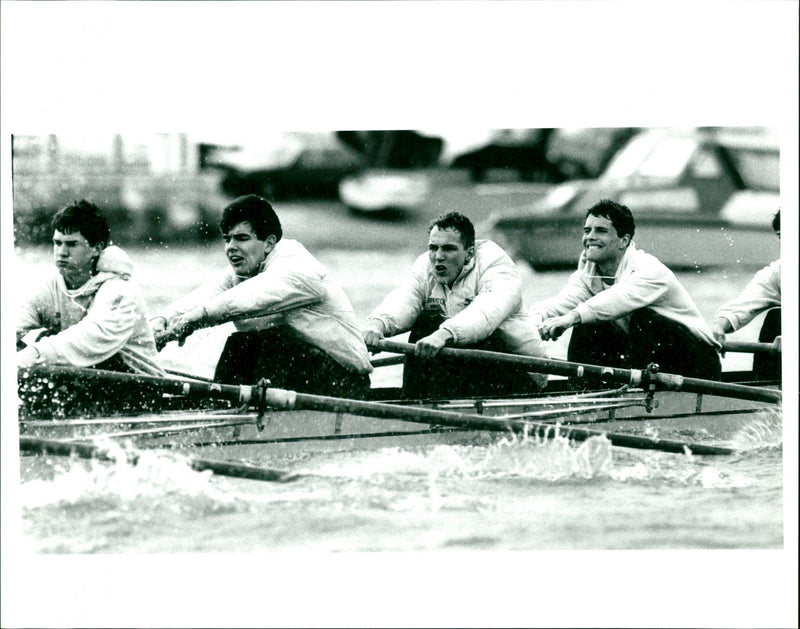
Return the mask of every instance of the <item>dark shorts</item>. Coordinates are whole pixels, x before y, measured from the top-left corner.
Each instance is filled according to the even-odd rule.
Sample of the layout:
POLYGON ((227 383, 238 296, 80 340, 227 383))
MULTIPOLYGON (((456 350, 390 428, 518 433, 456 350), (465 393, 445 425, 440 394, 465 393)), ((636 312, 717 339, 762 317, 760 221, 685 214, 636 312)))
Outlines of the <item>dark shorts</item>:
POLYGON ((263 378, 267 378, 274 387, 288 389, 300 392, 351 398, 365 398, 369 392, 370 382, 368 374, 360 374, 339 364, 323 351, 292 336, 285 328, 278 327, 262 331, 233 333, 228 339, 217 364, 214 381, 230 384, 254 384, 263 378))
POLYGON ((686 327, 647 308, 643 308, 632 313, 628 334, 610 322, 579 324, 573 328, 567 356, 569 361, 629 369, 643 369, 652 363, 658 364, 660 372, 699 378, 717 380, 721 379, 721 365, 719 355, 715 348, 692 334, 686 327))
MULTIPOLYGON (((440 399, 460 397, 511 395, 515 393, 534 392, 539 390, 529 374, 519 369, 460 359, 437 357, 430 359, 423 359, 410 355, 405 358, 402 395, 409 399, 440 399)), ((440 314, 424 311, 412 327, 409 337, 409 342, 414 343, 437 330, 446 319, 440 314)), ((459 349, 478 349, 497 352, 510 353, 510 349, 502 340, 499 334, 495 333, 479 343, 468 345, 458 345, 459 349)))
MULTIPOLYGON (((753 364, 753 374, 755 379, 760 380, 773 380, 780 381, 782 376, 781 361, 781 354, 776 355, 763 353, 758 353, 754 355, 753 364)), ((758 341, 765 343, 772 343, 777 336, 781 335, 781 308, 777 307, 768 311, 763 323, 759 336, 758 341)))

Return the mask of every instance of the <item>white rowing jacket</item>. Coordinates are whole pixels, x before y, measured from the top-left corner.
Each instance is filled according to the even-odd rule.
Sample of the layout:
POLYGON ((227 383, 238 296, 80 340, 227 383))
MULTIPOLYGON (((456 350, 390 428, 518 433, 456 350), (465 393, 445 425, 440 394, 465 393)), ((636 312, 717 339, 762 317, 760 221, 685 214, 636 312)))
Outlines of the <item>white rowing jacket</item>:
POLYGON ((585 251, 581 253, 577 270, 570 276, 564 288, 555 296, 537 303, 531 309, 534 318, 546 318, 563 315, 574 310, 580 315, 582 324, 609 320, 628 332, 631 313, 645 307, 683 325, 695 336, 711 346, 720 347, 691 297, 672 271, 652 255, 640 250, 631 242, 621 260, 611 285, 604 284, 595 263, 587 261, 585 251))
POLYGON ((777 260, 757 272, 739 296, 724 305, 716 312, 715 317, 727 319, 733 331, 740 329, 754 319, 757 315, 766 310, 781 306, 781 262, 777 260))
POLYGON ((286 316, 286 324, 297 338, 322 350, 340 364, 359 373, 370 373, 372 369, 368 352, 356 320, 352 305, 343 290, 328 274, 326 269, 298 241, 282 238, 267 256, 256 276, 244 280, 229 269, 215 280, 201 286, 169 306, 158 315, 168 319, 204 306, 210 322, 222 322, 237 318, 235 325, 240 332, 262 329, 258 318, 240 319, 238 318, 298 299, 313 297, 321 299, 319 303, 289 312, 286 316))
POLYGON ((41 336, 27 345, 35 346, 45 363, 85 367, 95 365, 119 354, 125 364, 135 372, 163 376, 164 372, 157 362, 157 353, 152 330, 148 321, 144 301, 138 288, 130 279, 132 268, 130 258, 115 245, 102 250, 97 266, 98 271, 82 286, 73 290, 68 289, 61 274, 55 269, 41 287, 22 307, 17 321, 17 338, 21 338, 31 331, 41 330, 51 336, 41 336))
MULTIPOLYGON (((489 240, 477 240, 475 248, 475 255, 464 267, 451 288, 437 281, 427 253, 419 256, 401 285, 389 293, 369 317, 369 326, 379 326, 385 336, 393 336, 410 330, 424 309, 438 311, 447 319, 439 327, 452 333, 454 345, 469 345, 484 340, 497 330, 511 353, 545 358, 548 354, 536 328, 529 319, 522 301, 521 278, 514 263, 501 247, 489 240)), ((537 384, 544 387, 547 376, 536 374, 537 384)))

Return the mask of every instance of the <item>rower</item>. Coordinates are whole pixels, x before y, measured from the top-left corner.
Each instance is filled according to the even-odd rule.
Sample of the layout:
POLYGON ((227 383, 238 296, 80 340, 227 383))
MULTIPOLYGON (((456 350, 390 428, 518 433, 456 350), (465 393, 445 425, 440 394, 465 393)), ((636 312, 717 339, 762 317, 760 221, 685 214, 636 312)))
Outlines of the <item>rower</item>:
MULTIPOLYGON (((781 344, 781 262, 779 258, 759 271, 755 275, 739 295, 719 308, 715 314, 711 329, 718 342, 725 343, 726 334, 736 331, 750 323, 758 314, 766 313, 757 341, 765 343, 776 343, 779 349, 781 344)), ((764 353, 755 353, 753 361, 753 377, 757 380, 781 380, 781 356, 764 353)), ((772 227, 780 240, 780 209, 772 219, 772 227)))
POLYGON ((359 330, 352 305, 342 289, 329 275, 327 271, 298 241, 284 238, 279 218, 269 202, 255 195, 246 195, 235 200, 223 210, 220 225, 225 253, 230 269, 168 306, 151 321, 158 341, 184 337, 186 331, 234 320, 238 331, 230 335, 217 363, 214 381, 231 384, 253 384, 266 377, 273 386, 311 393, 344 397, 364 397, 369 389, 370 359, 359 330), (314 304, 290 311, 283 326, 269 327, 259 314, 274 307, 314 298, 314 304))
POLYGON ((97 206, 85 200, 74 202, 58 211, 53 218, 53 254, 56 268, 21 307, 17 323, 17 363, 19 370, 20 416, 77 416, 92 412, 137 412, 151 409, 154 398, 149 385, 107 384, 99 389, 92 378, 72 378, 54 373, 48 367, 65 365, 138 374, 161 376, 166 374, 158 364, 154 336, 145 314, 145 304, 139 289, 131 279, 133 268, 130 258, 119 248, 110 244, 110 229, 107 220, 97 206))
POLYGON ((428 229, 428 252, 419 256, 401 285, 386 296, 382 302, 370 315, 363 331, 364 342, 370 345, 385 337, 410 331, 409 341, 415 344, 414 355, 407 357, 403 377, 403 396, 409 398, 428 398, 529 392, 545 386, 547 377, 503 367, 477 371, 474 365, 450 358, 434 358, 445 345, 545 357, 546 352, 537 332, 530 324, 522 301, 520 276, 512 260, 496 243, 486 240, 475 240, 474 226, 466 216, 451 211, 434 219, 428 229))
POLYGON ((110 226, 97 206, 82 199, 63 208, 53 217, 53 251, 56 268, 22 306, 17 323, 17 366, 22 369, 37 364, 68 365, 156 375, 165 375, 158 363, 154 337, 146 317, 144 301, 136 284, 131 281, 132 264, 126 253, 110 243, 110 226))
POLYGON ((572 327, 572 333, 568 348, 568 361, 627 368, 643 369, 654 362, 662 371, 700 378, 717 380, 721 378, 720 347, 690 296, 671 271, 655 257, 637 248, 633 241, 635 223, 630 208, 610 200, 602 200, 587 210, 583 230, 582 249, 577 268, 557 295, 533 305, 532 312, 542 338, 555 340, 572 327))

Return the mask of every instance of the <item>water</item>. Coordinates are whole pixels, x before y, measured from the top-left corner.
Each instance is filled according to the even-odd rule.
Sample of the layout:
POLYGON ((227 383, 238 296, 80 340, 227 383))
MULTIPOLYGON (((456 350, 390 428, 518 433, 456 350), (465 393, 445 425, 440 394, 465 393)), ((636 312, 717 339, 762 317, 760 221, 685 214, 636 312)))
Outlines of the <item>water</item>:
MULTIPOLYGON (((330 553, 378 552, 381 567, 401 565, 391 578, 402 601, 406 586, 429 583, 433 593, 450 587, 406 565, 468 564, 455 582, 479 584, 483 562, 507 551, 551 551, 520 567, 520 559, 511 559, 512 570, 522 570, 524 581, 505 582, 508 564, 491 565, 491 592, 553 586, 551 578, 562 579, 565 587, 585 579, 584 570, 605 575, 594 589, 594 601, 604 600, 621 565, 629 592, 644 588, 643 597, 653 595, 644 582, 673 584, 670 569, 647 572, 646 580, 630 579, 641 568, 635 554, 596 555, 588 551, 641 551, 780 550, 785 547, 784 522, 782 422, 780 413, 764 413, 745 426, 732 440, 742 453, 729 457, 697 457, 613 448, 604 437, 573 445, 562 439, 545 442, 499 438, 475 446, 442 446, 406 451, 394 449, 273 459, 263 463, 299 474, 294 482, 269 483, 219 477, 191 471, 179 455, 145 452, 138 464, 22 458, 22 480, 18 498, 21 517, 18 550, 24 557, 109 556, 118 558, 175 557, 180 565, 198 553, 213 564, 221 558, 235 557, 236 573, 254 575, 284 589, 286 581, 257 567, 274 564, 325 591, 336 586, 340 572, 325 562, 330 553), (297 557, 310 558, 312 569, 295 566, 297 557)), ((361 320, 394 283, 397 269, 411 265, 415 251, 353 253, 326 248, 318 256, 349 293, 361 320)), ((154 310, 189 288, 206 267, 219 265, 205 248, 189 251, 132 251, 149 306, 154 310), (178 262, 187 258, 194 271, 189 278, 178 262)), ((181 350, 173 344, 162 354, 169 367, 209 375, 226 333, 224 328, 195 334, 181 350)), ((753 271, 748 269, 736 274, 721 271, 680 276, 708 318, 718 304, 735 294, 753 271)), ((566 280, 567 272, 536 274, 524 269, 527 304, 553 293, 566 280)), ((31 282, 49 267, 47 251, 21 252, 19 265, 31 282)), ((166 575, 148 570, 147 591, 157 598, 172 584, 166 575)), ((655 554, 649 561, 694 565, 698 555, 655 554)), ((397 384, 397 367, 378 371, 373 380, 378 385, 397 384)), ((241 617, 234 613, 219 622, 265 623, 263 615, 241 617)), ((680 587, 704 579, 689 567, 681 570, 680 587)), ((748 367, 748 357, 728 355, 727 369, 748 367)), ((334 617, 315 607, 306 611, 328 625, 334 617)), ((232 587, 234 599, 242 587, 259 597, 261 588, 249 583, 232 587)), ((189 568, 186 578, 207 584, 199 571, 189 568)), ((566 340, 553 344, 552 355, 564 356, 566 340)), ((411 611, 399 609, 392 617, 401 625, 411 611)), ((714 588, 733 577, 714 573, 714 588)), ((455 624, 462 615, 446 615, 441 624, 455 624)), ((368 576, 366 585, 386 593, 368 576)), ((194 622, 214 624, 212 614, 194 622)), ((753 330, 737 338, 754 340, 753 330)), ((502 614, 484 622, 493 625, 502 614)))

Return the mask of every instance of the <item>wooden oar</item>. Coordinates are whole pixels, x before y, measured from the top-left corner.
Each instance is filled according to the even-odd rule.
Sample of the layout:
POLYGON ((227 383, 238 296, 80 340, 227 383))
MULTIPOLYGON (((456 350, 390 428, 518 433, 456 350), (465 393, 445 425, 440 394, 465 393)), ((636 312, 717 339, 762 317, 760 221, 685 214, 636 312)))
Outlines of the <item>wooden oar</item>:
MULTIPOLYGON (((761 402, 780 403, 782 399, 781 392, 776 390, 714 381, 665 373, 645 374, 644 370, 616 368, 578 363, 562 360, 507 354, 482 350, 460 349, 446 347, 440 350, 438 356, 499 363, 516 366, 527 371, 581 378, 594 378, 606 382, 614 382, 628 384, 635 387, 644 386, 652 382, 663 389, 715 395, 761 402)), ((373 344, 372 348, 384 351, 405 354, 413 354, 415 345, 382 339, 373 344)))
POLYGON ((614 445, 631 448, 657 450, 674 453, 691 453, 701 455, 729 455, 736 451, 726 447, 658 439, 632 435, 612 433, 578 428, 568 428, 523 420, 509 420, 481 415, 474 415, 424 408, 306 394, 282 389, 269 388, 264 391, 265 403, 272 408, 287 410, 317 410, 366 416, 382 419, 393 419, 466 429, 516 433, 543 438, 553 438, 558 434, 575 441, 583 441, 589 438, 604 436, 614 445))
MULTIPOLYGON (((275 305, 260 311, 237 314, 215 322, 211 327, 227 323, 255 319, 262 319, 259 323, 259 329, 266 329, 284 324, 288 313, 320 303, 321 299, 317 297, 309 297, 296 299, 286 303, 275 305)), ((156 340, 156 345, 159 352, 169 342, 174 340, 182 344, 188 336, 197 330, 207 326, 200 324, 184 325, 181 330, 176 330, 173 334, 160 336, 156 340)))
MULTIPOLYGON (((91 444, 71 441, 54 440, 23 436, 19 437, 20 451, 66 456, 71 456, 75 455, 81 458, 109 461, 118 460, 110 451, 91 444)), ((284 471, 273 469, 250 466, 237 463, 191 458, 188 461, 189 466, 196 471, 204 471, 208 470, 217 475, 263 481, 284 482, 295 480, 298 476, 284 471)), ((138 452, 128 451, 126 455, 126 461, 134 466, 138 463, 140 456, 138 452)))
MULTIPOLYGON (((163 392, 185 395, 205 396, 236 401, 240 405, 246 404, 261 408, 265 405, 272 408, 291 410, 298 409, 319 410, 367 416, 379 419, 392 419, 475 430, 484 430, 535 435, 541 438, 552 438, 556 434, 554 425, 520 420, 504 420, 481 415, 473 415, 447 411, 307 394, 282 389, 245 385, 211 384, 151 376, 72 367, 52 367, 50 370, 96 377, 121 382, 147 383, 162 388, 163 392)), ((659 450, 667 452, 682 453, 690 450, 696 454, 732 454, 734 450, 722 447, 573 428, 566 429, 562 427, 558 430, 567 438, 580 441, 596 436, 605 436, 614 445, 633 448, 659 450)))
POLYGON ((740 353, 758 353, 781 354, 781 347, 777 342, 771 343, 751 342, 725 341, 722 345, 723 352, 740 353))

